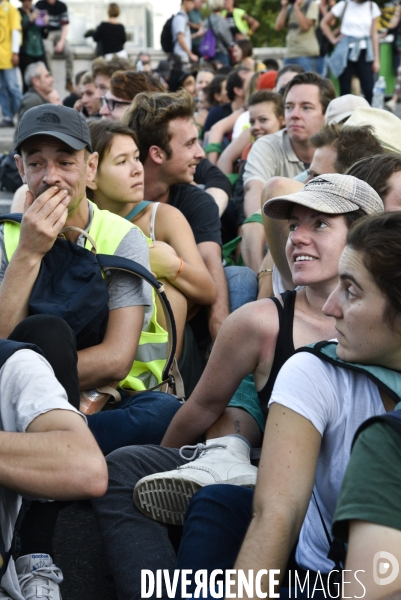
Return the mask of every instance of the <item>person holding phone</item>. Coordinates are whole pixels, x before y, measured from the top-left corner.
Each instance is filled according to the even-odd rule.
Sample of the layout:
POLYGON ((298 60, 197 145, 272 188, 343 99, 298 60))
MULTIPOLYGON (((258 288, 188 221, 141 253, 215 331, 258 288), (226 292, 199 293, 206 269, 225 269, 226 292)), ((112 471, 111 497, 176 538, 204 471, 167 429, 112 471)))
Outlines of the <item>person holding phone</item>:
POLYGON ((320 54, 320 49, 316 34, 316 27, 319 17, 319 10, 317 2, 313 0, 281 0, 281 9, 276 19, 275 26, 275 31, 281 31, 287 27, 286 45, 287 53, 283 64, 297 64, 303 67, 306 72, 311 71, 316 71, 316 64, 320 54))

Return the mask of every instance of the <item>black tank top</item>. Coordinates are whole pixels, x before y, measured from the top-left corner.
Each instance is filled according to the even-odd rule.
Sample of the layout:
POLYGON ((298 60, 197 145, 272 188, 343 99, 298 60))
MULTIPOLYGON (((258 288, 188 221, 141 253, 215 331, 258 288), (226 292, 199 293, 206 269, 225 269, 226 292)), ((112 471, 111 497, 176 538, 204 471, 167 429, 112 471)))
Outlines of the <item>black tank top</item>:
POLYGON ((275 297, 270 298, 275 304, 277 308, 279 317, 279 329, 272 368, 267 382, 263 389, 258 392, 258 396, 261 408, 266 417, 268 410, 268 405, 275 381, 280 370, 284 363, 295 353, 295 349, 293 341, 293 330, 294 310, 296 295, 296 291, 288 290, 281 294, 283 300, 283 304, 275 297))

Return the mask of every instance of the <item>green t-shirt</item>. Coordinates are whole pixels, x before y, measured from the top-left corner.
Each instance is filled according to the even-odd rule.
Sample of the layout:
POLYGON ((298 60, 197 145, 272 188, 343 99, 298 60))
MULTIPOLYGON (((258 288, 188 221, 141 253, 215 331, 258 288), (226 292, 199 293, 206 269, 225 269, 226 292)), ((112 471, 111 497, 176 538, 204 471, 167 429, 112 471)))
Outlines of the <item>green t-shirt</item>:
POLYGON ((348 537, 348 520, 361 520, 396 529, 401 531, 401 436, 388 424, 384 422, 377 422, 368 427, 359 435, 352 451, 350 460, 343 481, 333 521, 333 534, 337 539, 346 542, 348 537))
MULTIPOLYGON (((291 6, 288 14, 286 43, 287 51, 286 57, 291 58, 316 56, 320 56, 320 50, 316 35, 316 26, 318 25, 319 13, 318 3, 313 0, 309 5, 305 15, 305 17, 314 21, 314 25, 311 26, 308 31, 302 31, 297 20, 295 9, 291 6)), ((305 3, 301 4, 301 8, 305 3)))

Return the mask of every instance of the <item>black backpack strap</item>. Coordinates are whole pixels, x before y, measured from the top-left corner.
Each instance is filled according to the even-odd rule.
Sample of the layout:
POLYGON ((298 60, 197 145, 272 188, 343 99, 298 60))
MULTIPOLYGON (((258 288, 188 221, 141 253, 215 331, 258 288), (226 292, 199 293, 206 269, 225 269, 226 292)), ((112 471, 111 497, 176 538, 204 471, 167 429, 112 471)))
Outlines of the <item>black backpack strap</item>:
POLYGON ((21 224, 23 214, 21 213, 11 213, 9 214, 1 215, 0 218, 0 223, 5 221, 14 222, 21 224))
POLYGON ((329 549, 327 556, 327 558, 333 561, 337 570, 341 573, 344 567, 346 554, 345 548, 344 544, 335 538, 332 539, 330 535, 322 514, 314 492, 313 490, 312 494, 325 534, 328 543, 329 549))
POLYGON ((353 447, 359 435, 366 429, 371 425, 378 422, 382 422, 386 423, 392 427, 400 436, 401 434, 401 407, 400 409, 372 417, 363 422, 357 430, 352 443, 352 447, 353 447))
POLYGON ((124 271, 135 275, 146 281, 154 288, 161 302, 165 318, 168 334, 168 347, 166 363, 162 375, 162 383, 167 383, 173 387, 178 398, 184 398, 184 390, 182 381, 175 358, 177 339, 174 315, 164 290, 164 285, 157 280, 145 267, 136 262, 126 258, 101 254, 97 254, 97 258, 105 275, 110 275, 112 271, 124 271))

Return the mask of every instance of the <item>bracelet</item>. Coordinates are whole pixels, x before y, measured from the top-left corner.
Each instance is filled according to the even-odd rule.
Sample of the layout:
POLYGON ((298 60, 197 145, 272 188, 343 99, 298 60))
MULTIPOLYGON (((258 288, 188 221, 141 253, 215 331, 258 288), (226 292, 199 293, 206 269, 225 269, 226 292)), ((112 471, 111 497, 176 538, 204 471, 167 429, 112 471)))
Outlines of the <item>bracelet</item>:
POLYGON ((172 282, 177 279, 178 275, 179 276, 183 269, 184 263, 183 259, 180 257, 179 256, 180 260, 180 265, 176 274, 173 278, 168 281, 172 282))
POLYGON ((271 274, 273 273, 273 269, 264 269, 260 271, 259 271, 257 275, 257 278, 259 282, 260 277, 265 274, 271 274))
POLYGON ((222 143, 208 143, 204 149, 204 150, 206 154, 213 152, 218 152, 216 153, 221 154, 223 149, 223 147, 222 143))

